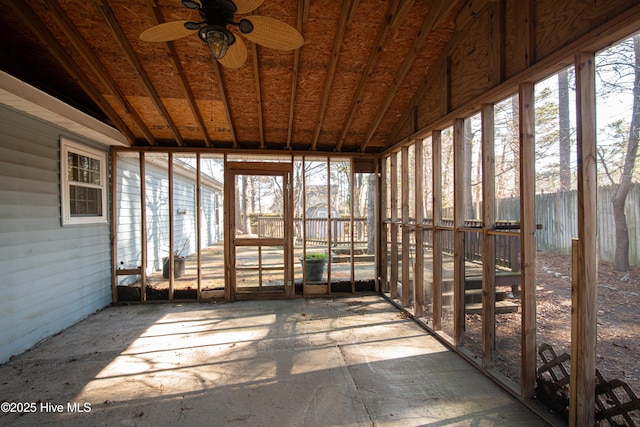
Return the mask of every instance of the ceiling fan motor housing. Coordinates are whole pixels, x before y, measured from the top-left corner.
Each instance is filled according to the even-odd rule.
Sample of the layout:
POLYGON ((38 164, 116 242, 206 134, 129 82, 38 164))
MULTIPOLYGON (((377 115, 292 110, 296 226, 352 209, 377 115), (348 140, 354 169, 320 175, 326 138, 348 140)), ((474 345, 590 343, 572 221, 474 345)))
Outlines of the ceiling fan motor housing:
POLYGON ((202 5, 199 11, 199 13, 203 20, 208 24, 223 26, 233 22, 233 17, 237 10, 236 4, 229 0, 202 0, 202 5))

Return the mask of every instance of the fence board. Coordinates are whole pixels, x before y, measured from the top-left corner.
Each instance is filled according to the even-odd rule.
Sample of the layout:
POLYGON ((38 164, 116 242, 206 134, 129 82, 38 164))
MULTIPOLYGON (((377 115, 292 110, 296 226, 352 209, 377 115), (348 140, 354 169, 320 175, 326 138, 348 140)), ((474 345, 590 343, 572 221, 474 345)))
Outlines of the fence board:
MULTIPOLYGON (((536 195, 536 222, 542 225, 542 229, 536 232, 537 246, 539 251, 569 254, 571 246, 571 239, 577 236, 577 196, 576 191, 541 194, 536 195)), ((613 262, 615 254, 615 226, 611 202, 614 194, 614 187, 607 186, 598 188, 598 213, 597 217, 598 225, 598 232, 599 260, 613 262)), ((629 260, 631 265, 640 267, 640 184, 633 183, 626 201, 625 210, 629 235, 629 260)), ((498 218, 504 219, 514 214, 511 199, 504 199, 498 202, 498 218)))

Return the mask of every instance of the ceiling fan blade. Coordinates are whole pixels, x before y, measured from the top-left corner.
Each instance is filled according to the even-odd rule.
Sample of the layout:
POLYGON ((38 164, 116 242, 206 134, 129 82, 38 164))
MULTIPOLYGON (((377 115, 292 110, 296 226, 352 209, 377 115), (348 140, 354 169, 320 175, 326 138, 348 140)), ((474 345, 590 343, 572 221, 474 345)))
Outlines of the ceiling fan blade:
POLYGON ((247 50, 246 46, 244 42, 240 37, 236 37, 234 44, 229 47, 226 53, 223 57, 217 60, 223 65, 228 68, 238 68, 242 66, 246 62, 247 58, 247 50))
POLYGON ((156 25, 147 29, 140 34, 140 39, 147 42, 163 42, 175 40, 192 34, 196 31, 185 28, 184 24, 190 21, 183 20, 185 21, 172 21, 156 25))
MULTIPOLYGON (((258 15, 252 15, 242 19, 250 21, 254 29, 248 32, 242 34, 253 42, 262 46, 279 50, 293 50, 301 47, 304 43, 304 38, 295 28, 277 19, 258 15)), ((242 30, 243 26, 238 27, 242 30)))
POLYGON ((264 0, 234 0, 237 9, 236 14, 245 14, 250 12, 258 8, 262 4, 264 0))

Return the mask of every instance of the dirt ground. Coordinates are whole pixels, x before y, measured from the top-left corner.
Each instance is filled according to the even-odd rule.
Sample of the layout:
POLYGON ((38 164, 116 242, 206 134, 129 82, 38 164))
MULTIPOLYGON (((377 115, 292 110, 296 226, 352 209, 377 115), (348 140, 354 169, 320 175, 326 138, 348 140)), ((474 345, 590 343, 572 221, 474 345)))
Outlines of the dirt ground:
MULTIPOLYGON (((628 383, 637 395, 640 395, 640 268, 633 268, 627 273, 616 272, 611 263, 601 262, 598 267, 598 327, 596 355, 596 366, 607 380, 618 379, 628 383)), ((571 331, 571 256, 538 252, 536 261, 537 344, 548 343, 554 348, 557 354, 570 353, 571 331)), ((519 382, 520 332, 520 313, 496 315, 496 367, 515 382, 519 382)), ((479 316, 467 315, 467 330, 469 337, 464 343, 474 352, 478 351, 479 316)), ((514 296, 514 301, 520 302, 517 292, 514 296)))

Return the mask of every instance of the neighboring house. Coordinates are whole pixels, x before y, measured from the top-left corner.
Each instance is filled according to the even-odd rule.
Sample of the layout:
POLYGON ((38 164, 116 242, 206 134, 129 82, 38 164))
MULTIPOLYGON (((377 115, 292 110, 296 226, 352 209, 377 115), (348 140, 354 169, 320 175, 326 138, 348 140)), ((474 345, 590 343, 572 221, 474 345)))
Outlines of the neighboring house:
MULTIPOLYGON (((315 240, 324 241, 328 238, 327 233, 327 221, 313 221, 313 219, 328 219, 328 208, 326 203, 322 203, 307 208, 306 213, 307 224, 306 227, 306 238, 309 240, 315 240)), ((332 239, 338 239, 343 237, 344 232, 341 227, 334 223, 332 234, 332 239)), ((336 208, 332 207, 331 214, 332 219, 337 219, 342 218, 336 208)))
POLYGON ((1 282, 0 313, 3 326, 0 330, 0 364, 111 303, 111 264, 109 212, 109 145, 124 145, 125 141, 122 135, 110 127, 5 73, 0 72, 0 265, 1 282))
MULTIPOLYGON (((117 161, 116 185, 117 251, 117 264, 127 268, 137 268, 141 261, 141 249, 140 170, 138 156, 132 157, 119 157, 117 161)), ((147 243, 147 263, 146 270, 148 274, 162 269, 162 259, 169 254, 168 166, 166 157, 147 159, 145 163, 147 243)), ((174 158, 173 168, 174 178, 174 250, 177 255, 186 256, 197 251, 196 210, 196 188, 195 169, 186 163, 174 158)), ((204 248, 220 241, 223 235, 222 216, 223 184, 203 173, 201 177, 201 188, 202 198, 200 210, 201 234, 201 247, 204 248)), ((121 276, 118 284, 128 284, 139 279, 139 276, 121 276)))

